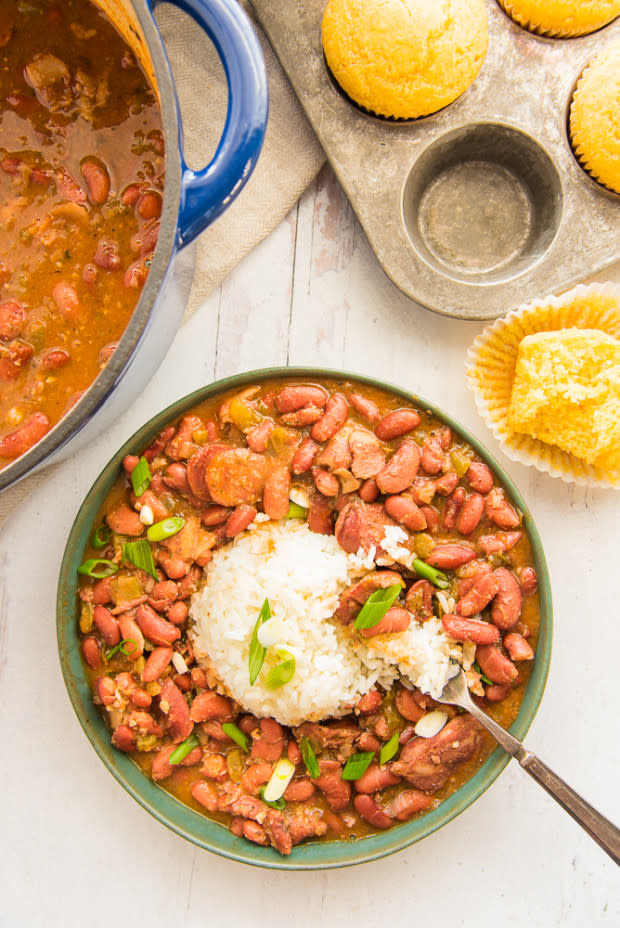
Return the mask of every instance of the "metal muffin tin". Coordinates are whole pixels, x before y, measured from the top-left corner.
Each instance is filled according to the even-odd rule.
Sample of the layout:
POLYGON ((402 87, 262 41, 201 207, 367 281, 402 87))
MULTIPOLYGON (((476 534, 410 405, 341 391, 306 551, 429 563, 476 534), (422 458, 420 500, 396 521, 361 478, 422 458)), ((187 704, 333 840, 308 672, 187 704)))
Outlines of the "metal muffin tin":
POLYGON ((517 26, 493 0, 487 0, 490 48, 476 81, 457 101, 432 116, 410 121, 383 120, 359 110, 337 87, 325 64, 321 42, 321 22, 325 0, 252 0, 254 10, 283 66, 385 272, 406 295, 435 312, 466 319, 490 319, 531 298, 566 288, 620 259, 620 198, 594 181, 576 162, 568 140, 567 123, 572 92, 584 67, 598 51, 620 37, 620 19, 589 36, 573 39, 553 39, 538 37, 517 26))

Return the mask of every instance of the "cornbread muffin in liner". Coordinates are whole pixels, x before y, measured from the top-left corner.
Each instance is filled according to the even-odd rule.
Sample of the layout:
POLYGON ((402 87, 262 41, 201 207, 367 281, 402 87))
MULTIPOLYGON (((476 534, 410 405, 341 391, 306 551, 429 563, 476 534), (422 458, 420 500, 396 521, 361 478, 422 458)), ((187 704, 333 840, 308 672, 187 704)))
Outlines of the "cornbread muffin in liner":
POLYGON ((616 42, 599 53, 584 70, 575 90, 570 107, 569 128, 571 144, 575 154, 581 165, 593 178, 613 191, 620 194, 620 42, 616 42))
POLYGON ((371 114, 394 119, 413 119, 434 113, 456 100, 474 81, 483 63, 488 48, 488 21, 484 0, 396 0, 328 0, 322 18, 322 42, 327 64, 335 80, 352 101, 371 114))
POLYGON ((569 38, 589 34, 605 26, 620 14, 620 0, 497 0, 505 12, 520 26, 534 33, 554 38, 569 38))
POLYGON ((510 459, 575 484, 593 487, 620 488, 620 469, 606 470, 591 465, 561 448, 512 430, 508 421, 519 343, 529 334, 573 328, 597 330, 620 340, 620 286, 612 283, 580 285, 558 297, 550 296, 535 300, 498 319, 478 336, 468 351, 466 369, 468 384, 474 394, 478 411, 495 436, 510 459))

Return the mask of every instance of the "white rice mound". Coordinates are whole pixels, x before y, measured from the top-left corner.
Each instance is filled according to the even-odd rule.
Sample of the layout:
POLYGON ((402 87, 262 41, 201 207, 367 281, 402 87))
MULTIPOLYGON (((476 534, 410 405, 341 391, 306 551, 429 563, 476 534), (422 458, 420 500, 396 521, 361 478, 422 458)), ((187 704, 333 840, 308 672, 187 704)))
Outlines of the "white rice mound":
POLYGON ((348 555, 340 547, 335 537, 311 532, 306 522, 292 519, 272 522, 259 515, 250 528, 214 553, 207 570, 206 586, 193 597, 189 615, 193 620, 192 638, 198 662, 216 674, 222 689, 247 710, 259 717, 271 717, 288 726, 349 714, 358 699, 378 683, 388 688, 400 674, 431 695, 439 695, 447 680, 457 671, 453 662, 464 663, 462 647, 446 635, 439 619, 430 619, 423 624, 412 623, 404 633, 376 636, 366 640, 332 619, 343 591, 375 567, 371 556, 348 555), (269 601, 272 620, 261 627, 260 638, 268 647, 262 670, 253 687, 249 681, 249 649, 254 627, 265 599, 269 601), (276 690, 263 685, 268 671, 282 660, 276 651, 281 650, 296 658, 294 678, 276 690))

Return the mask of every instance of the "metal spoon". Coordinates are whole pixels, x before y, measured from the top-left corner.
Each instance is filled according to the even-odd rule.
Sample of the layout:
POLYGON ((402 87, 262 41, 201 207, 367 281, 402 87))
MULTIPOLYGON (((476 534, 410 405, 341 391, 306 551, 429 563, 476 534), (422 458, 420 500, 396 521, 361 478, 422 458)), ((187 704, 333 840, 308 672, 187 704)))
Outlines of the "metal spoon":
POLYGON ((449 680, 437 702, 460 706, 471 714, 479 723, 485 727, 505 751, 518 760, 520 764, 584 829, 616 863, 620 865, 620 830, 585 801, 535 755, 526 749, 522 743, 482 711, 471 699, 464 672, 460 670, 458 674, 449 680))

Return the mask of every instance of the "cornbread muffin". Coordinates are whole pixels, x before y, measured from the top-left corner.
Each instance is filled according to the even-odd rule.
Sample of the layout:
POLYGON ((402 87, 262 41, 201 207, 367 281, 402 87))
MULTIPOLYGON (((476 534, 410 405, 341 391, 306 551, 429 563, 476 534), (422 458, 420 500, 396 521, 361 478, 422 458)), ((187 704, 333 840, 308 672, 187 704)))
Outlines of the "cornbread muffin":
POLYGON ((509 427, 567 451, 595 467, 617 469, 620 465, 620 341, 600 331, 576 328, 543 332, 525 336, 519 345, 508 418, 509 427))
POLYGON ((499 0, 500 4, 511 18, 519 25, 532 32, 555 37, 566 38, 588 34, 595 31, 609 23, 620 14, 620 0, 499 0))
POLYGON ((474 81, 482 65, 488 47, 488 24, 484 0, 328 0, 322 20, 322 41, 327 63, 334 77, 346 94, 362 107, 380 116, 408 119, 428 115, 456 100, 474 81))
POLYGON ((573 96, 570 111, 570 138, 575 153, 582 165, 595 179, 615 192, 620 194, 620 43, 615 43, 598 54, 584 71, 573 96))

